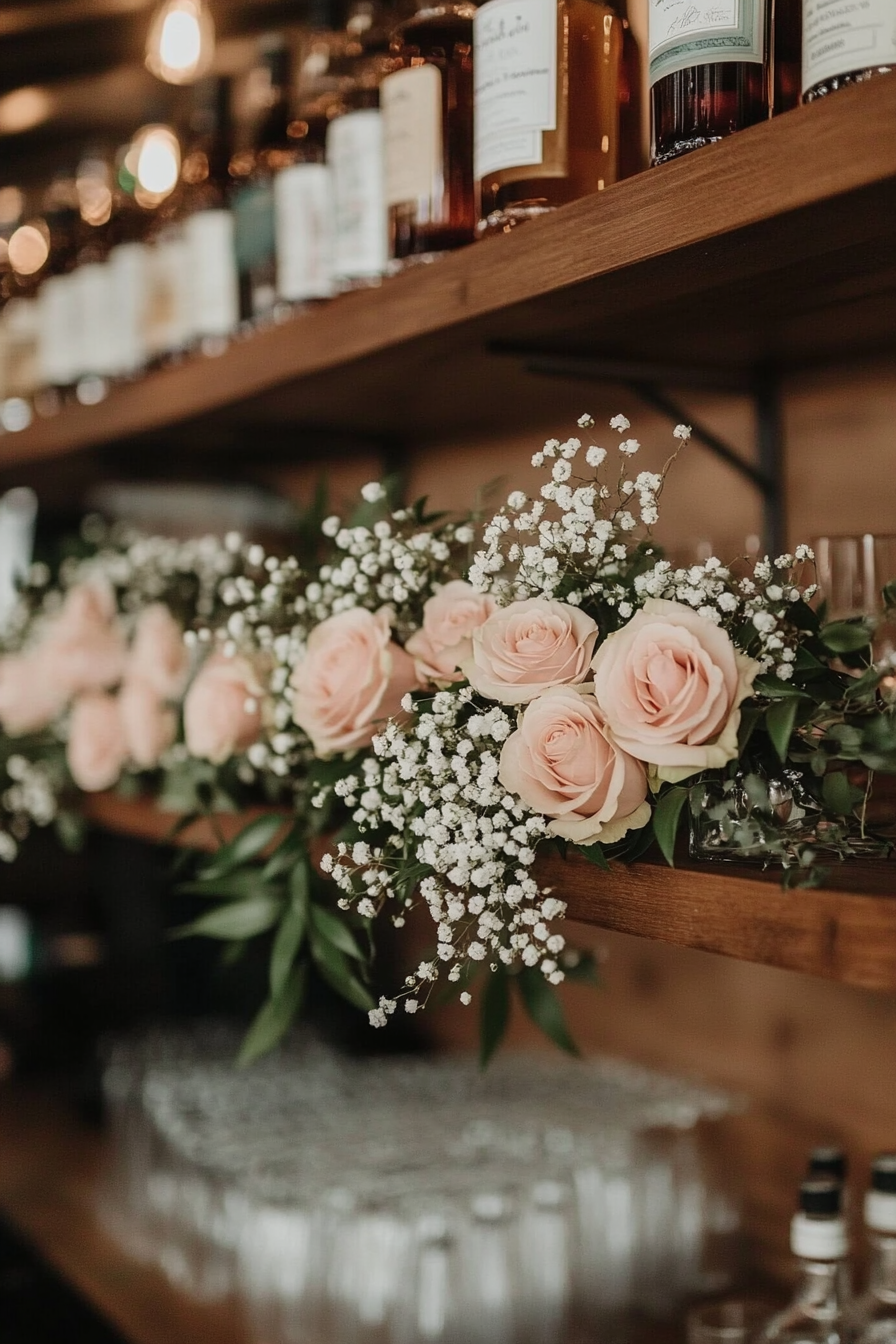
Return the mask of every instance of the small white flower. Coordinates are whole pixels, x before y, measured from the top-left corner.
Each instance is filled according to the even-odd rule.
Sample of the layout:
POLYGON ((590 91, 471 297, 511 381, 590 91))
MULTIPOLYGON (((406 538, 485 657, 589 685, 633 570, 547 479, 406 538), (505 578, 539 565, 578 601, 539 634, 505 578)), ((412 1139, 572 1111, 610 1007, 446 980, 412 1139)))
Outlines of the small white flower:
POLYGON ((341 525, 341 521, 338 516, 331 515, 322 522, 321 529, 323 535, 329 538, 334 538, 340 530, 341 525))
POLYGON ((630 428, 630 422, 627 417, 622 414, 616 414, 609 422, 610 427, 620 433, 623 433, 630 428))
POLYGON ((592 416, 586 413, 579 417, 577 423, 579 427, 584 429, 593 427, 595 422, 592 416))
POLYGON ((383 486, 380 482, 369 482, 362 487, 361 492, 362 498, 369 503, 375 503, 383 500, 386 496, 386 492, 383 486))
POLYGON ((673 437, 684 442, 688 441, 692 432, 691 427, 683 424, 678 424, 673 431, 673 437))
POLYGON ((619 451, 627 456, 633 456, 640 450, 640 442, 636 439, 632 438, 623 440, 619 446, 619 451))
POLYGON ((460 993, 459 998, 460 1003, 467 1007, 471 1002, 471 995, 468 991, 464 991, 460 993))

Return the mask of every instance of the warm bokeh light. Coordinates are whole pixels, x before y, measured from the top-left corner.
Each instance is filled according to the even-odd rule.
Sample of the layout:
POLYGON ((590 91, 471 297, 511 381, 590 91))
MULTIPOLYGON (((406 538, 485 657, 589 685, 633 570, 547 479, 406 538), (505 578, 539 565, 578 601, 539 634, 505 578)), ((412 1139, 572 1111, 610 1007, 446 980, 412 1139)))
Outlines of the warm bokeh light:
POLYGON ((130 167, 143 193, 159 201, 168 196, 177 184, 180 170, 180 147, 176 136, 170 128, 164 125, 149 125, 140 130, 134 140, 125 161, 126 166, 130 167))
POLYGON ((43 266, 49 256, 49 244, 45 226, 43 230, 37 223, 33 222, 19 227, 13 234, 8 243, 8 255, 10 263, 17 274, 26 276, 34 274, 43 266))
POLYGON ((91 159, 84 162, 79 169, 76 185, 80 214, 85 223, 97 227, 107 223, 111 216, 112 206, 112 194, 110 186, 108 165, 101 159, 91 159))
POLYGON ((0 98, 0 134, 15 134, 27 131, 47 120, 53 109, 54 104, 51 96, 43 87, 27 86, 16 90, 0 98))
POLYGON ((207 8, 200 0, 166 0, 153 21, 147 43, 146 64, 150 71, 159 78, 173 84, 185 84, 193 82, 210 68, 214 54, 214 26, 207 8))

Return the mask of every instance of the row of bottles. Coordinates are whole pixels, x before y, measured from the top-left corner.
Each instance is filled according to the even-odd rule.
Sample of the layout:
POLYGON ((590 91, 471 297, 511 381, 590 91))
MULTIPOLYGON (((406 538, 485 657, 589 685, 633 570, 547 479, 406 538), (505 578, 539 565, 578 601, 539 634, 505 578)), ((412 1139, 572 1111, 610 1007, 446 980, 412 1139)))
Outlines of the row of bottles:
POLYGON ((813 1154, 806 1179, 800 1187, 799 1207, 791 1225, 791 1247, 799 1268, 797 1287, 791 1302, 764 1325, 755 1344, 896 1344, 896 1153, 880 1154, 873 1162, 862 1214, 871 1258, 865 1290, 853 1296, 849 1266, 848 1199, 845 1156, 837 1150, 822 1149, 813 1154))

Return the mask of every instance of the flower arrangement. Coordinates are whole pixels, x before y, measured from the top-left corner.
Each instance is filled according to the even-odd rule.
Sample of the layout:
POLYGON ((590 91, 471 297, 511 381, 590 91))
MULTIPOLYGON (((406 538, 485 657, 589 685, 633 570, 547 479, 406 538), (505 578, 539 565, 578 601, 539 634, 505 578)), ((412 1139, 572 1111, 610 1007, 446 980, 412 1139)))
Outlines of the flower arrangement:
MULTIPOLYGON (((246 1060, 271 1047, 300 1007, 311 967, 381 1027, 398 1008, 417 1013, 442 981, 469 1004, 474 976, 488 970, 482 1001, 483 1056, 501 1039, 513 987, 534 1019, 564 1048, 573 1048, 554 987, 567 978, 593 978, 591 958, 569 947, 558 927, 566 908, 539 856, 573 846, 601 869, 642 856, 655 843, 670 864, 685 816, 704 852, 777 862, 790 886, 821 881, 819 859, 882 850, 866 812, 875 770, 896 774, 896 708, 887 693, 896 672, 889 658, 875 658, 871 623, 827 621, 813 581, 811 550, 727 565, 715 557, 686 568, 673 568, 651 538, 667 473, 690 433, 679 425, 663 472, 633 471, 639 445, 625 416, 615 416, 613 448, 551 439, 532 461, 547 477, 535 499, 517 490, 485 525, 391 506, 384 486, 365 486, 360 512, 349 524, 331 516, 302 554, 280 558, 235 537, 182 544, 112 532, 83 560, 65 562, 57 584, 38 566, 26 586, 0 672, 7 829, 0 834, 0 856, 10 859, 29 826, 66 818, 76 791, 147 786, 164 805, 192 816, 262 797, 276 808, 196 867, 184 889, 216 903, 180 933, 270 941, 270 994, 245 1039, 246 1060), (393 996, 370 993, 373 931, 384 918, 401 931, 415 906, 429 913, 433 949, 393 996)), ((590 416, 578 425, 593 439, 590 416)))

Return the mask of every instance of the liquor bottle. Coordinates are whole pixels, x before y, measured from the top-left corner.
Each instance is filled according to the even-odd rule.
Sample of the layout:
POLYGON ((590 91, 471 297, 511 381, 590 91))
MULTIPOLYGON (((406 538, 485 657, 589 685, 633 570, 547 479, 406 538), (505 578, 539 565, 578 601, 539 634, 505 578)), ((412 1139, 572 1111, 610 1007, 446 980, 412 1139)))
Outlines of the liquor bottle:
POLYGON ((847 1336, 845 1316, 850 1296, 846 1258, 849 1250, 846 1226, 841 1213, 841 1189, 834 1181, 804 1181, 800 1188, 799 1209, 791 1223, 791 1248, 799 1263, 799 1282, 790 1304, 770 1319, 758 1335, 758 1344, 841 1344, 847 1336))
POLYGON ((807 1164, 807 1179, 828 1180, 843 1186, 846 1181, 848 1173, 848 1160, 846 1154, 841 1148, 834 1146, 820 1146, 811 1150, 807 1164))
POLYGON ((229 170, 234 148, 234 129, 232 117, 232 80, 225 77, 210 77, 195 85, 193 114, 191 119, 192 139, 182 164, 181 177, 183 191, 174 207, 184 220, 184 234, 189 271, 189 294, 193 340, 205 354, 219 353, 239 323, 239 298, 233 215, 231 208, 233 181, 229 170))
POLYGON ((774 0, 772 26, 773 112, 776 116, 797 107, 801 100, 802 10, 803 0, 774 0))
POLYGON ((59 395, 66 395, 74 385, 76 372, 77 318, 78 293, 73 274, 77 258, 80 224, 79 203, 76 182, 70 175, 61 174, 54 178, 44 195, 43 216, 49 230, 50 248, 46 271, 38 296, 38 369, 42 387, 59 395))
POLYGON ((896 1344, 896 1153, 880 1154, 872 1163, 871 1184, 865 1198, 864 1218, 871 1249, 871 1259, 867 1289, 854 1303, 849 1313, 849 1324, 855 1344, 896 1344))
POLYGON ((711 143, 768 118, 771 106, 770 43, 770 0, 727 0, 706 9, 683 4, 681 0, 649 0, 649 75, 651 106, 651 162, 656 165, 711 143))
POLYGON ((864 0, 860 6, 834 6, 827 0, 802 0, 802 90, 804 103, 842 88, 896 69, 896 14, 892 0, 864 0))
POLYGON ((149 247, 147 239, 153 222, 151 210, 141 206, 135 197, 133 180, 124 168, 126 149, 119 151, 118 160, 120 165, 113 190, 112 245, 108 260, 111 277, 114 334, 116 354, 116 373, 120 378, 133 379, 142 371, 148 360, 146 337, 146 312, 149 284, 149 247))
POLYGON ((381 89, 384 124, 386 199, 389 210, 389 257, 397 263, 429 259, 436 253, 472 242, 475 236, 476 214, 473 173, 473 22, 477 6, 470 0, 442 0, 441 4, 423 0, 417 13, 399 26, 391 42, 396 69, 384 79, 381 89))
POLYGON ((601 0, 487 0, 475 17, 475 174, 479 195, 479 233, 506 231, 515 224, 602 189, 639 167, 640 118, 637 51, 624 9, 601 0))
POLYGON ((277 302, 274 182, 277 175, 300 159, 302 134, 292 115, 292 54, 281 36, 270 35, 262 39, 259 62, 250 80, 255 99, 262 109, 262 116, 251 149, 235 154, 231 162, 231 173, 236 182, 233 198, 241 321, 251 323, 270 317, 277 302))
POLYGON ((351 69, 341 114, 333 117, 327 130, 326 157, 332 173, 335 278, 342 289, 379 283, 388 266, 387 217, 384 184, 384 141, 379 86, 395 62, 390 53, 391 22, 387 13, 379 9, 374 0, 357 0, 349 17, 347 58, 351 69))
POLYGON ((79 164, 76 179, 80 216, 78 248, 72 282, 75 293, 75 326, 73 379, 78 400, 92 405, 105 396, 109 381, 117 372, 112 273, 106 263, 113 241, 112 220, 113 200, 111 167, 104 152, 90 149, 79 164))

